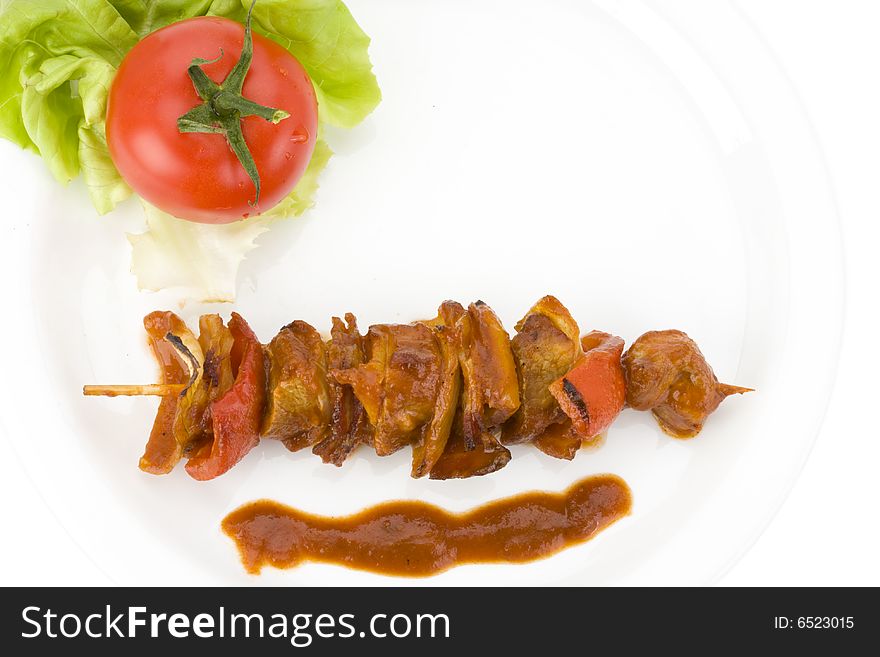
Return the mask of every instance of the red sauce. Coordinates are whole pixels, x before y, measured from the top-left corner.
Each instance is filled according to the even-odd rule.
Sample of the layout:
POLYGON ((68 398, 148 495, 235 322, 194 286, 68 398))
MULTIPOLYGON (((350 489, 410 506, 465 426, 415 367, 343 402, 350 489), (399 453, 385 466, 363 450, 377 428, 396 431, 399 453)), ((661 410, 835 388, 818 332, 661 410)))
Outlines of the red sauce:
POLYGON ((580 480, 562 493, 532 492, 497 500, 462 514, 454 514, 432 505, 417 501, 386 502, 346 517, 328 517, 312 515, 270 500, 259 500, 245 505, 230 513, 222 522, 223 531, 236 542, 245 568, 254 575, 267 565, 283 568, 294 567, 305 561, 330 563, 388 575, 421 577, 436 574, 460 564, 501 562, 522 563, 549 556, 565 548, 586 541, 631 511, 631 494, 628 485, 616 475, 600 475, 580 480))

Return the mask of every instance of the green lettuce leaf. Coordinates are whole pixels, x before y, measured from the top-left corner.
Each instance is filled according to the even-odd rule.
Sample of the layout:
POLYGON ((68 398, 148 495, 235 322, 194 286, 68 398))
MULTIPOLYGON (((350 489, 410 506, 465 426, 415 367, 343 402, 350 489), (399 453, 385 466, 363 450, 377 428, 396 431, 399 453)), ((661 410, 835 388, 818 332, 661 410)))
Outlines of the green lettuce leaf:
POLYGON ((237 271, 246 254, 256 247, 255 239, 268 230, 272 219, 259 217, 224 225, 208 225, 178 219, 144 202, 147 230, 141 234, 127 236, 132 247, 132 271, 137 277, 139 288, 145 290, 177 289, 186 297, 205 302, 221 302, 235 300, 237 271))
MULTIPOLYGON (((375 109, 382 97, 368 54, 370 39, 358 25, 343 2, 337 0, 258 0, 253 13, 255 29, 281 45, 294 55, 307 71, 313 82, 318 100, 321 120, 327 124, 347 128, 354 127, 375 109)), ((250 0, 215 0, 210 13, 230 17, 243 22, 250 0)))
MULTIPOLYGON (((111 5, 104 0, 44 0, 40 2, 8 1, 0 5, 0 66, 4 72, 0 85, 0 136, 42 155, 55 178, 64 183, 75 177, 81 170, 81 133, 88 137, 98 130, 102 142, 107 92, 112 76, 125 54, 137 41, 137 36, 111 5)), ((127 189, 116 172, 112 186, 104 188, 112 192, 105 198, 99 190, 91 194, 99 210, 108 211, 127 189)))
MULTIPOLYGON (((250 0, 0 0, 0 113, 0 136, 42 156, 56 179, 66 183, 81 173, 97 212, 107 213, 132 193, 109 157, 104 127, 108 92, 116 71, 126 52, 148 33, 182 19, 211 14, 243 22, 250 0)), ((147 211, 147 233, 131 236, 134 271, 142 288, 183 287, 199 298, 232 300, 237 267, 272 222, 284 216, 297 216, 313 205, 319 175, 333 152, 320 138, 309 166, 294 191, 277 206, 260 217, 226 226, 195 225, 175 219, 150 207, 147 211)), ((341 0, 258 0, 254 13, 254 29, 288 49, 309 72, 319 100, 319 124, 352 127, 364 119, 382 99, 368 54, 369 40, 341 0)))
POLYGON ((109 0, 109 2, 128 23, 137 34, 141 38, 154 31, 175 22, 189 18, 208 14, 213 0, 109 0))

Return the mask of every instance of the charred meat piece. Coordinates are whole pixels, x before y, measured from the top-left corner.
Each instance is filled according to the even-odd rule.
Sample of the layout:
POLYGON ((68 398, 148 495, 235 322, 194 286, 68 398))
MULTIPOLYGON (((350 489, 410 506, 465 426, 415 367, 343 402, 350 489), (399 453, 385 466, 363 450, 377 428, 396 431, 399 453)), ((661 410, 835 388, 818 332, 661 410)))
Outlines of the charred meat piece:
POLYGON ((268 362, 268 390, 267 407, 261 430, 262 436, 281 440, 289 450, 295 451, 317 443, 325 436, 331 417, 331 402, 327 375, 325 346, 318 332, 309 324, 298 320, 282 328, 265 349, 268 362))
POLYGON ((351 386, 374 427, 374 447, 377 454, 384 457, 419 439, 419 433, 433 417, 442 378, 442 358, 439 345, 432 329, 424 324, 402 325, 398 324, 370 326, 366 339, 367 362, 352 368, 331 371, 331 376, 337 383, 351 386))
POLYGON ((561 422, 548 426, 541 435, 534 439, 533 444, 544 453, 555 458, 567 460, 573 460, 582 445, 583 439, 573 428, 571 420, 566 419, 561 422))
POLYGON ((569 371, 581 353, 578 326, 568 311, 555 297, 547 296, 540 300, 516 326, 517 333, 510 342, 517 368, 521 394, 521 404, 519 409, 503 427, 502 442, 509 444, 531 441, 542 434, 548 426, 562 421, 567 417, 550 391, 551 384, 569 371))
MULTIPOLYGON (((472 303, 466 311, 459 303, 448 301, 442 304, 434 324, 447 327, 441 336, 455 361, 447 360, 449 372, 456 372, 455 380, 462 382, 452 390, 447 388, 446 393, 454 392, 456 398, 444 406, 444 435, 442 444, 438 441, 430 442, 441 450, 434 450, 430 468, 418 470, 414 467, 413 476, 430 471, 430 476, 436 479, 457 478, 486 474, 502 467, 510 460, 509 451, 498 442, 494 429, 510 417, 519 406, 519 386, 509 338, 494 312, 483 302, 472 303), (449 438, 449 430, 454 427, 453 436, 449 438), (460 369, 460 376, 456 371, 456 364, 460 369)), ((420 456, 416 449, 413 456, 420 456)))
POLYGON ((581 344, 584 353, 577 360, 571 370, 551 385, 549 389, 571 422, 573 430, 583 438, 588 439, 605 432, 624 407, 626 394, 626 384, 621 361, 624 344, 622 338, 598 331, 593 331, 582 338, 581 344))
POLYGON ((492 431, 510 418, 520 407, 519 382, 509 337, 492 309, 481 301, 470 304, 466 315, 461 318, 461 340, 460 359, 464 379, 462 429, 466 448, 473 448, 481 441, 493 454, 498 443, 492 431))
POLYGON ((622 360, 626 381, 626 402, 635 410, 651 410, 663 431, 674 438, 692 438, 700 432, 707 418, 727 396, 752 391, 749 389, 720 383, 694 341, 679 330, 649 331, 635 341, 624 355, 622 360))
POLYGON ((461 395, 461 374, 459 362, 459 354, 461 343, 461 328, 459 320, 466 314, 461 305, 453 301, 446 301, 439 307, 437 318, 423 323, 433 329, 439 349, 440 361, 440 379, 433 416, 413 446, 412 477, 418 478, 430 473, 434 465, 444 452, 453 424, 461 395))
MULTIPOLYGON (((176 336, 187 335, 187 343, 197 345, 197 341, 180 317, 169 311, 155 311, 144 317, 144 326, 149 338, 150 347, 161 369, 161 384, 186 384, 191 378, 190 363, 183 363, 181 354, 167 338, 169 334, 176 336)), ((151 474, 168 474, 182 457, 182 448, 174 434, 174 421, 181 396, 178 394, 162 395, 159 407, 149 438, 139 462, 140 469, 151 474)))
MULTIPOLYGON (((312 452, 321 457, 322 462, 340 466, 360 444, 370 444, 372 440, 372 427, 365 411, 350 385, 338 383, 334 378, 328 378, 332 408, 329 435, 313 447, 312 452)), ((327 345, 327 359, 328 371, 356 368, 365 363, 364 342, 358 330, 356 319, 352 313, 346 313, 344 322, 338 317, 332 317, 331 339, 327 345)))
POLYGON ((436 480, 443 480, 455 478, 465 478, 489 474, 502 468, 510 461, 511 455, 508 449, 499 443, 495 436, 489 436, 492 440, 480 440, 470 449, 466 446, 463 431, 461 410, 459 409, 453 424, 453 428, 443 453, 431 469, 429 477, 436 480))
POLYGON ((228 391, 234 381, 230 356, 234 341, 232 334, 218 314, 209 314, 200 316, 198 346, 184 344, 199 363, 200 367, 193 382, 185 392, 179 402, 174 423, 175 438, 181 445, 183 456, 190 457, 211 442, 213 430, 211 414, 211 403, 228 391))

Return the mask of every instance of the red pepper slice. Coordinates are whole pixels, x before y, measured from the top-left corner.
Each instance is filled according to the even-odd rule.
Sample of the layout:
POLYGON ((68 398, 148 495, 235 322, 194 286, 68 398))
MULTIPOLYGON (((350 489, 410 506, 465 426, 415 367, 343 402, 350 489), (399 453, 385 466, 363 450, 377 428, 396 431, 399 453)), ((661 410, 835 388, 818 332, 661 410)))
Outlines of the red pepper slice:
POLYGON ((245 320, 233 312, 228 326, 235 340, 231 354, 233 371, 235 378, 232 388, 211 404, 210 410, 213 426, 213 441, 209 450, 205 449, 186 463, 185 469, 194 479, 203 480, 212 479, 228 471, 259 443, 261 421, 266 399, 266 376, 262 346, 245 320))
POLYGON ((582 338, 582 347, 585 353, 578 358, 571 370, 551 385, 550 390, 564 412, 571 420, 573 429, 583 438, 591 438, 605 432, 624 407, 626 395, 626 383, 621 362, 624 342, 621 338, 599 331, 593 331, 582 338))

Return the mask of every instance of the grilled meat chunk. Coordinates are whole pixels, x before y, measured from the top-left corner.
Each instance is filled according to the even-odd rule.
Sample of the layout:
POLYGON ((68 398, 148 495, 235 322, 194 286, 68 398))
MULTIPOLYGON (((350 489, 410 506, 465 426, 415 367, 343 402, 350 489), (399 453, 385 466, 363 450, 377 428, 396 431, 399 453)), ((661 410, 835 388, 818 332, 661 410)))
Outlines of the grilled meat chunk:
POLYGON ((674 438, 692 438, 701 431, 706 420, 727 396, 751 391, 751 389, 720 383, 694 341, 681 331, 676 330, 649 331, 637 339, 625 353, 622 360, 626 379, 626 400, 629 406, 637 410, 651 410, 663 431, 674 438))
POLYGON ((289 450, 294 451, 313 445, 324 438, 330 422, 332 405, 327 377, 326 350, 320 335, 312 326, 302 321, 295 321, 282 328, 265 349, 268 362, 268 388, 267 407, 261 430, 262 436, 281 440, 289 450))
POLYGON ((381 456, 388 455, 417 440, 421 431, 433 417, 443 375, 443 365, 440 347, 431 327, 418 323, 409 325, 393 324, 375 325, 370 328, 366 337, 367 362, 351 368, 331 370, 331 376, 339 384, 351 386, 357 398, 363 406, 374 429, 373 443, 376 453, 381 456))
POLYGON ((541 435, 549 425, 560 423, 567 418, 550 391, 551 384, 569 371, 581 353, 578 326, 568 311, 555 297, 547 296, 539 301, 516 326, 517 333, 510 342, 517 368, 521 394, 521 407, 503 427, 502 442, 509 444, 531 441, 541 435))
MULTIPOLYGON (((144 327, 147 333, 151 349, 161 369, 161 384, 185 384, 190 380, 191 374, 188 368, 191 364, 182 362, 181 355, 167 338, 169 334, 176 336, 187 335, 187 342, 198 347, 197 341, 180 317, 169 311, 155 311, 144 317, 144 327)), ((182 456, 182 447, 176 438, 174 432, 174 422, 181 397, 177 394, 163 396, 147 443, 139 462, 140 469, 151 474, 166 474, 171 472, 182 456)))
MULTIPOLYGON (((332 408, 329 433, 322 441, 314 445, 312 452, 321 457, 322 462, 340 466, 360 444, 372 444, 373 428, 362 405, 350 385, 337 382, 332 376, 328 378, 332 408)), ((352 369, 365 363, 364 341, 358 330, 356 319, 352 313, 346 313, 344 322, 338 317, 332 317, 331 339, 327 344, 327 361, 328 371, 352 369)))

